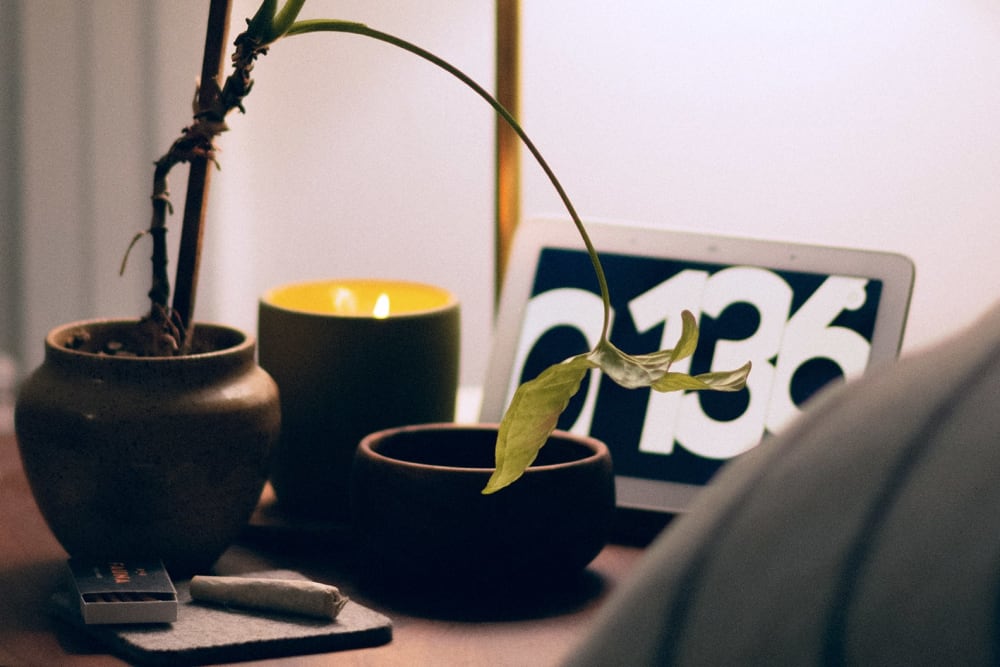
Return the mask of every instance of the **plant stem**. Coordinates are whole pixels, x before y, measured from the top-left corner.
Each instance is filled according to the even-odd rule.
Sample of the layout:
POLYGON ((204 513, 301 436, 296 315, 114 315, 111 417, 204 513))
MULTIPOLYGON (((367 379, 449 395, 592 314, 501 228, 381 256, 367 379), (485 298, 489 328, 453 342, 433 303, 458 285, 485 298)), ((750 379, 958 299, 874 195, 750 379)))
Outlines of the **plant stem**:
POLYGON ((379 31, 360 23, 325 19, 298 21, 290 27, 286 34, 291 35, 313 32, 337 32, 355 34, 378 40, 405 50, 426 60, 444 70, 464 83, 488 103, 514 131, 542 169, 557 193, 582 238, 591 260, 598 282, 604 308, 602 339, 607 339, 610 326, 610 297, 606 279, 600 260, 587 231, 562 185, 541 153, 511 113, 486 90, 462 71, 436 55, 414 44, 390 34, 379 31))
POLYGON ((171 165, 162 158, 156 164, 154 172, 154 183, 152 199, 152 217, 149 229, 153 245, 151 261, 152 265, 152 284, 148 294, 151 301, 151 318, 158 311, 165 312, 170 294, 170 283, 167 270, 168 259, 165 222, 167 213, 171 210, 167 177, 171 165))
MULTIPOLYGON (((175 285, 173 305, 174 314, 180 321, 182 330, 190 331, 193 324, 193 312, 199 272, 209 178, 208 156, 200 155, 191 159, 175 285)), ((231 7, 231 0, 211 0, 198 97, 199 114, 209 113, 217 107, 220 90, 219 84, 231 7)), ((190 340, 190 335, 185 335, 185 346, 190 340)))

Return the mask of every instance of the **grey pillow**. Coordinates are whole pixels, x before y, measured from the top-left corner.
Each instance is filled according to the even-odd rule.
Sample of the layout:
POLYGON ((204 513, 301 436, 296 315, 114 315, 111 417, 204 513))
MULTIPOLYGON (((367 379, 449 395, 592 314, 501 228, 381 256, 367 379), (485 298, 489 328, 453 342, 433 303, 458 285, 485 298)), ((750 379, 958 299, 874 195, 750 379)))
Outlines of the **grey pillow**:
POLYGON ((674 520, 650 548, 638 570, 603 609, 592 633, 568 661, 573 665, 627 665, 1000 664, 1000 311, 997 305, 973 327, 936 347, 823 393, 793 426, 726 466, 685 515, 674 520))

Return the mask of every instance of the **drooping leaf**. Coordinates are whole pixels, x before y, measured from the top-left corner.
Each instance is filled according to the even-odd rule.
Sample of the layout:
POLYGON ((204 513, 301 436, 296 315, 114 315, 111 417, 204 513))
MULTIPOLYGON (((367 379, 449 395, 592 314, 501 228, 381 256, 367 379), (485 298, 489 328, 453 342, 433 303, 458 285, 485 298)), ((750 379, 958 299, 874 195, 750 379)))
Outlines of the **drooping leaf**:
POLYGON ((675 348, 642 355, 631 355, 623 352, 606 339, 599 342, 590 355, 592 360, 614 381, 625 388, 632 389, 654 386, 668 371, 673 362, 689 357, 693 354, 697 346, 699 332, 696 319, 690 311, 684 310, 682 314, 682 331, 675 348))
POLYGON ((655 390, 661 392, 666 392, 686 390, 708 390, 732 392, 744 389, 752 364, 748 362, 743 366, 733 371, 710 372, 693 376, 681 373, 667 373, 650 386, 655 390))
POLYGON ((586 372, 596 366, 584 353, 546 369, 534 379, 524 383, 518 387, 500 424, 495 454, 497 467, 482 492, 490 495, 516 481, 532 463, 554 429, 560 416, 571 398, 575 395, 586 372))
POLYGON ((662 392, 692 390, 738 391, 744 387, 751 366, 749 362, 737 370, 705 373, 694 376, 669 371, 671 363, 692 355, 697 345, 698 331, 696 320, 690 312, 684 310, 682 333, 675 348, 642 355, 630 355, 621 351, 606 339, 602 339, 593 350, 550 367, 533 379, 518 387, 501 422, 496 448, 496 469, 483 490, 484 494, 493 493, 516 481, 533 462, 544 445, 570 400, 575 395, 586 372, 597 367, 617 383, 627 388, 649 387, 662 392))
POLYGON ((608 341, 602 341, 590 355, 595 364, 606 374, 619 385, 631 389, 650 386, 654 382, 665 374, 674 360, 673 350, 665 350, 643 355, 630 355, 620 350, 608 341))
POLYGON ((696 350, 699 337, 699 330, 696 317, 688 309, 681 312, 682 324, 682 333, 674 349, 674 361, 681 360, 692 356, 696 350))

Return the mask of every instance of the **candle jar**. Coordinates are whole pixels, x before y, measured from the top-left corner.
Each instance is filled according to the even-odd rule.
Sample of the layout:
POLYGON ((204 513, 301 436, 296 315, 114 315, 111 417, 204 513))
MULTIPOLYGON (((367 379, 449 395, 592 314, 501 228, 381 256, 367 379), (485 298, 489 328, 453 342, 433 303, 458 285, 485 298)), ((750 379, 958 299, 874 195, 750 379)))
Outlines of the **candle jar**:
POLYGON ((292 515, 347 522, 350 516, 348 485, 353 457, 360 439, 372 432, 395 426, 453 420, 458 381, 459 353, 459 302, 449 291, 430 285, 402 281, 346 279, 284 285, 267 291, 259 301, 259 363, 277 382, 281 396, 282 431, 272 462, 270 478, 281 510, 292 515))

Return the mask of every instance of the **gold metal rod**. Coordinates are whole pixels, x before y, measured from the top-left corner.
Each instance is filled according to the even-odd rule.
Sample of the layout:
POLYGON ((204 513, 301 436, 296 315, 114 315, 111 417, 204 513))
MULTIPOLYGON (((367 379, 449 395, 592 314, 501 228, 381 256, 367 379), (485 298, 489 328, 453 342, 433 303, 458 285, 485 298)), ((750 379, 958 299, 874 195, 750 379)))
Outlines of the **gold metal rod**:
MULTIPOLYGON (((495 299, 498 303, 503 282, 513 236, 520 217, 520 143, 516 133, 499 117, 496 122, 495 139, 496 149, 495 220, 495 299)), ((496 99, 517 118, 520 118, 520 0, 496 0, 496 99)))

